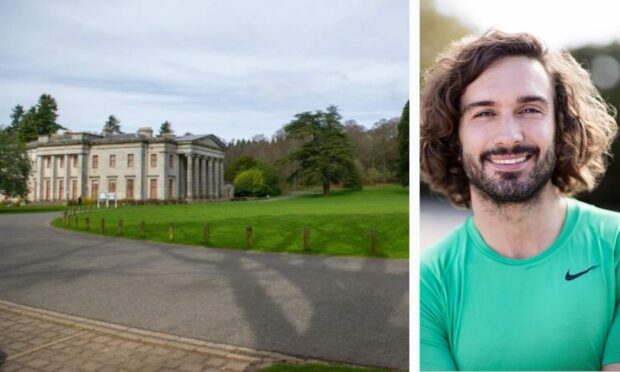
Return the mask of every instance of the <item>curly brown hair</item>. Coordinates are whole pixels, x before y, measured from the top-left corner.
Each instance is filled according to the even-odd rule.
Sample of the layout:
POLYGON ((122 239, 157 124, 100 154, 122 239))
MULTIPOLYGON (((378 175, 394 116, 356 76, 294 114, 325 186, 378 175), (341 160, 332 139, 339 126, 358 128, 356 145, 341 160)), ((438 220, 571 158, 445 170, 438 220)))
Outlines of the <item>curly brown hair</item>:
POLYGON ((587 71, 580 66, 568 52, 549 52, 540 40, 530 34, 522 33, 510 34, 495 30, 490 31, 478 38, 468 37, 454 43, 443 52, 426 72, 421 97, 420 145, 421 177, 424 182, 428 183, 433 191, 446 196, 455 206, 470 207, 471 198, 469 182, 461 163, 461 150, 458 129, 461 114, 459 108, 461 98, 469 84, 475 80, 492 64, 502 58, 512 56, 525 56, 539 61, 549 76, 553 85, 556 127, 555 136, 557 162, 551 178, 553 184, 565 195, 572 195, 584 191, 590 191, 598 184, 606 169, 611 145, 617 133, 617 125, 615 121, 615 109, 607 104, 593 84, 587 71))

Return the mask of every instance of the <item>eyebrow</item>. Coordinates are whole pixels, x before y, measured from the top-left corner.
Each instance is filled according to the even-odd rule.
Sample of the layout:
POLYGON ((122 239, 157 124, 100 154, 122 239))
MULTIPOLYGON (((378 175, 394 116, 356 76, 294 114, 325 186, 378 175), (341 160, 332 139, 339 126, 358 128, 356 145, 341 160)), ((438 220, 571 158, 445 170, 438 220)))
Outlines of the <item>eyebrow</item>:
MULTIPOLYGON (((484 100, 472 102, 464 106, 460 114, 464 114, 468 111, 474 108, 479 107, 485 107, 494 106, 497 102, 490 100, 484 100)), ((548 107, 549 103, 547 99, 541 96, 533 95, 529 95, 527 96, 521 96, 517 98, 517 103, 523 103, 538 102, 548 107)))

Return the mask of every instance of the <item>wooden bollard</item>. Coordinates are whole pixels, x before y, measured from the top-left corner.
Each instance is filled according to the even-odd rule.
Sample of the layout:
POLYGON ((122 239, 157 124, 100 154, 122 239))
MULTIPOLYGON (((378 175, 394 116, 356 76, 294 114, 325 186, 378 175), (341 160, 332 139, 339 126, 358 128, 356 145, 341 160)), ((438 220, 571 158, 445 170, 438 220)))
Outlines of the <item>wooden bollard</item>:
POLYGON ((145 237, 145 222, 143 221, 141 221, 140 226, 140 237, 143 238, 145 237))
POLYGON ((123 233, 123 220, 121 219, 120 218, 118 222, 117 231, 118 235, 122 235, 123 233))
POLYGON ((87 231, 89 230, 90 224, 90 220, 88 216, 86 217, 85 218, 85 226, 87 231))
POLYGON ((102 218, 100 220, 100 233, 102 233, 102 235, 105 231, 105 220, 106 219, 102 218))
POLYGON ((247 225, 246 230, 246 244, 247 248, 251 248, 252 246, 253 241, 252 238, 252 225, 247 225))
POLYGON ((309 251, 309 235, 310 235, 308 227, 304 227, 304 238, 303 245, 304 251, 309 251))
POLYGON ((371 232, 371 243, 370 252, 371 256, 376 256, 377 250, 377 234, 375 229, 372 229, 371 232))
POLYGON ((66 210, 63 213, 63 221, 65 225, 68 225, 68 214, 66 210))
POLYGON ((208 223, 204 226, 203 234, 204 242, 206 245, 209 244, 210 234, 210 227, 208 223))
POLYGON ((170 223, 172 224, 169 224, 169 240, 173 240, 174 238, 174 224, 170 223))

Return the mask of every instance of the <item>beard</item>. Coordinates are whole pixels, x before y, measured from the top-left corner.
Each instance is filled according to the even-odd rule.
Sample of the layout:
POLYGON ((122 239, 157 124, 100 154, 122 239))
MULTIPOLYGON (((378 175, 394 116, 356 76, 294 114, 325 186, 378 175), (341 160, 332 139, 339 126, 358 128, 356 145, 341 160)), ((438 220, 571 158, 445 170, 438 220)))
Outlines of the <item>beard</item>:
POLYGON ((525 203, 533 200, 541 193, 544 187, 550 179, 554 170, 556 162, 555 146, 553 145, 541 156, 539 147, 522 145, 517 145, 511 149, 499 148, 483 152, 477 161, 473 155, 463 153, 463 167, 471 185, 475 187, 483 198, 493 201, 496 205, 515 203, 525 203), (528 172, 524 170, 512 172, 496 172, 492 175, 485 174, 484 167, 490 155, 506 155, 508 154, 520 154, 537 158, 533 169, 528 172))

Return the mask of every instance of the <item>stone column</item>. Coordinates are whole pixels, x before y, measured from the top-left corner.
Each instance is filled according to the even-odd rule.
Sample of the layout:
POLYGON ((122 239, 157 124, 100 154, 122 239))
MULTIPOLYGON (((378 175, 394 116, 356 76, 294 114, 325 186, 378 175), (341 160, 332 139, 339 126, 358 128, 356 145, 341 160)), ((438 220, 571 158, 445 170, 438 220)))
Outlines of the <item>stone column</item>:
POLYGON ((201 196, 204 200, 208 197, 207 186, 207 158, 203 155, 201 158, 201 188, 202 191, 201 196))
POLYGON ((78 189, 77 196, 83 198, 88 195, 86 191, 86 187, 85 183, 86 177, 85 166, 85 158, 86 158, 85 154, 81 153, 82 154, 78 154, 77 175, 77 187, 78 189))
POLYGON ((52 155, 51 174, 51 200, 53 201, 57 199, 57 191, 58 193, 57 187, 58 189, 57 180, 57 157, 56 155, 52 155))
POLYGON ((169 173, 168 166, 168 158, 166 152, 161 152, 157 155, 160 157, 159 162, 159 166, 157 170, 157 173, 159 177, 159 186, 158 188, 162 194, 158 199, 164 200, 168 200, 168 177, 169 173))
POLYGON ((192 154, 188 154, 187 157, 187 199, 192 200, 193 198, 193 190, 194 180, 193 169, 194 157, 192 154))
POLYGON ((215 158, 214 161, 214 180, 213 178, 214 186, 214 197, 219 200, 219 176, 220 178, 219 171, 220 171, 219 166, 219 159, 215 158))
POLYGON ((39 167, 38 174, 38 195, 36 195, 35 199, 39 201, 43 201, 44 199, 44 183, 45 185, 44 179, 45 159, 43 156, 39 155, 37 158, 39 167))
POLYGON ((63 159, 65 169, 64 176, 64 190, 63 192, 65 200, 69 200, 69 189, 70 191, 69 182, 69 176, 70 162, 69 160, 70 158, 68 154, 64 155, 64 161, 63 159))
POLYGON ((223 198, 224 186, 224 163, 223 159, 220 159, 219 162, 220 171, 219 174, 219 191, 218 196, 220 199, 223 198))
POLYGON ((208 168, 207 170, 208 174, 207 178, 208 190, 208 195, 211 200, 214 196, 214 188, 213 179, 214 175, 213 168, 213 158, 209 156, 208 161, 208 168))
POLYGON ((195 200, 200 198, 199 187, 199 160, 200 160, 198 155, 195 155, 194 158, 193 168, 194 176, 193 180, 194 180, 193 184, 194 196, 195 200))

